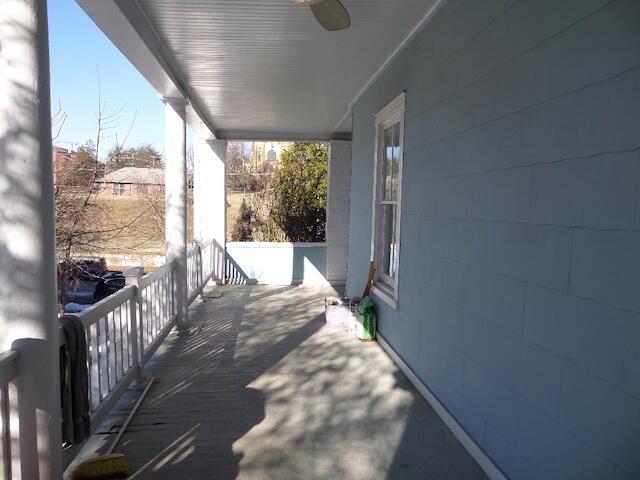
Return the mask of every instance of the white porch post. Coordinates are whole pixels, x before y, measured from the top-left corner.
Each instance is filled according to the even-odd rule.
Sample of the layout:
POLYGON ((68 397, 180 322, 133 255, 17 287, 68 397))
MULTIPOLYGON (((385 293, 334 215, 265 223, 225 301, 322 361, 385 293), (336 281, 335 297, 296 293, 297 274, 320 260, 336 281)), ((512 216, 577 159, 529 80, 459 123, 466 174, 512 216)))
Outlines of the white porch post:
POLYGON ((17 479, 62 479, 61 431, 55 242, 50 109, 49 57, 46 0, 5 0, 0 8, 0 148, 0 350, 19 349, 18 379, 12 387, 12 428, 19 422, 19 442, 12 444, 13 474, 17 479))
POLYGON ((166 116, 165 133, 165 254, 167 261, 176 260, 175 276, 177 323, 179 329, 185 328, 188 324, 187 285, 187 178, 186 151, 186 115, 185 111, 186 101, 180 98, 164 98, 166 116))
POLYGON ((327 250, 327 280, 332 283, 343 284, 346 279, 346 269, 349 214, 349 198, 351 163, 351 141, 331 141, 329 145, 328 185, 327 198, 326 236, 327 250))
MULTIPOLYGON (((215 240, 224 252, 226 241, 226 162, 227 140, 201 140, 195 145, 194 178, 194 237, 201 241, 215 240)), ((214 271, 216 282, 224 281, 224 262, 217 262, 214 271)))

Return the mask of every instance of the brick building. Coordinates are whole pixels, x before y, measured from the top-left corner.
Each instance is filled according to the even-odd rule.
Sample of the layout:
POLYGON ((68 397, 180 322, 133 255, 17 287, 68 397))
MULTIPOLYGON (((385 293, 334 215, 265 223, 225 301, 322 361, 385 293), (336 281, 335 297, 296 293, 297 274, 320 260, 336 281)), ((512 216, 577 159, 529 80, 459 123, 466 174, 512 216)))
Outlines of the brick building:
POLYGON ((121 196, 128 197, 138 197, 162 195, 164 191, 164 173, 163 169, 131 167, 124 167, 106 174, 98 183, 99 188, 98 195, 117 197, 121 196))
POLYGON ((60 147, 54 145, 52 148, 52 160, 53 168, 54 184, 57 184, 67 163, 72 159, 75 154, 75 152, 71 150, 60 147))

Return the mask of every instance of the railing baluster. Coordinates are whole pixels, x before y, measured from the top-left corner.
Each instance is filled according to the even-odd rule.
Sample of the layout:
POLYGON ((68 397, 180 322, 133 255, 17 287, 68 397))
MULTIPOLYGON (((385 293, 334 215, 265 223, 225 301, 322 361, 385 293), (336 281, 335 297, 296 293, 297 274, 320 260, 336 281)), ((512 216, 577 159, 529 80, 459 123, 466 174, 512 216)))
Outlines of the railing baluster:
POLYGON ((139 311, 138 328, 138 348, 141 353, 144 352, 145 321, 147 312, 146 301, 147 289, 145 289, 140 292, 139 297, 139 301, 140 303, 138 313, 139 311))
POLYGON ((175 270, 171 268, 171 316, 174 316, 176 313, 176 279, 175 270))
POLYGON ((90 357, 92 365, 91 370, 91 378, 92 406, 93 409, 100 403, 102 394, 100 375, 99 332, 99 325, 95 323, 89 327, 91 342, 91 346, 90 357))
POLYGON ((161 332, 163 326, 162 323, 162 306, 163 300, 162 294, 161 283, 157 281, 156 286, 156 294, 157 300, 156 305, 157 333, 161 332))
POLYGON ((158 287, 159 285, 157 281, 153 286, 153 327, 154 325, 153 332, 153 337, 155 338, 159 331, 159 317, 158 313, 159 309, 159 291, 158 287))
POLYGON ((141 310, 142 312, 141 317, 138 323, 140 328, 139 333, 139 346, 140 352, 144 352, 145 348, 146 338, 146 326, 148 315, 148 306, 147 302, 148 296, 148 287, 142 291, 141 296, 141 310))
POLYGON ((133 326, 135 322, 136 306, 135 300, 130 300, 129 304, 129 308, 127 311, 127 325, 126 348, 129 368, 134 365, 132 346, 133 346, 135 338, 134 335, 133 326))
POLYGON ((145 344, 145 350, 150 344, 152 340, 153 336, 152 330, 153 326, 152 324, 153 306, 152 289, 148 288, 147 303, 147 317, 145 318, 147 329, 147 334, 145 344))
POLYGON ((96 323, 96 340, 97 362, 96 361, 97 369, 97 375, 96 379, 98 386, 99 393, 98 400, 98 405, 101 400, 102 402, 103 394, 103 386, 104 380, 102 371, 103 369, 103 364, 104 350, 102 344, 103 340, 102 327, 99 319, 96 323))
POLYGON ((123 342, 122 313, 122 304, 118 308, 118 328, 117 333, 119 333, 118 344, 119 356, 118 381, 121 379, 124 374, 125 369, 124 356, 123 342))
POLYGON ((113 312, 111 318, 111 340, 112 338, 111 347, 112 382, 113 385, 110 387, 110 391, 114 387, 118 380, 118 352, 119 348, 117 336, 117 319, 118 307, 113 312))
POLYGON ((4 478, 8 479, 12 479, 12 451, 11 447, 12 439, 10 427, 11 416, 10 415, 10 408, 9 385, 3 385, 0 389, 0 409, 1 413, 0 417, 1 425, 1 431, 0 431, 2 446, 2 470, 4 474, 4 478))
POLYGON ((164 299, 162 293, 161 282, 156 282, 156 295, 157 299, 156 304, 156 311, 157 331, 157 335, 161 332, 163 327, 162 323, 162 304, 164 299))
POLYGON ((172 285, 171 274, 165 279, 164 288, 164 297, 167 302, 167 308, 166 308, 164 321, 167 323, 171 320, 173 314, 172 303, 172 285))
POLYGON ((178 315, 177 314, 177 299, 176 301, 177 292, 176 277, 175 270, 172 270, 171 279, 171 288, 172 310, 172 316, 178 315))
POLYGON ((121 327, 122 348, 123 360, 123 376, 128 371, 131 366, 129 350, 129 342, 130 330, 129 328, 130 306, 133 301, 134 300, 130 300, 123 305, 125 306, 124 313, 124 327, 121 327))
POLYGON ((109 390, 110 392, 117 381, 117 367, 116 363, 117 357, 117 349, 115 343, 116 334, 115 329, 115 324, 116 310, 113 310, 107 318, 108 336, 107 334, 108 344, 108 368, 110 369, 109 384, 109 390))
POLYGON ((92 374, 92 370, 93 364, 92 360, 91 327, 88 327, 85 332, 85 336, 87 348, 87 362, 88 378, 89 396, 90 404, 93 408, 93 401, 92 374))
POLYGON ((155 335, 155 304, 156 300, 155 291, 155 284, 154 284, 148 288, 149 292, 150 305, 149 310, 149 323, 150 327, 149 344, 152 342, 155 335))
POLYGON ((205 270, 203 261, 204 257, 204 251, 202 244, 200 244, 198 250, 198 257, 196 261, 196 268, 198 272, 197 279, 197 287, 200 292, 201 287, 202 289, 204 278, 204 272, 205 270))
POLYGON ((147 335, 148 335, 148 323, 149 313, 148 302, 149 290, 148 288, 144 290, 144 297, 142 301, 144 311, 140 323, 141 327, 140 336, 140 351, 143 352, 145 351, 147 335))
POLYGON ((171 315, 171 307, 170 284, 170 277, 168 276, 164 278, 163 285, 163 297, 165 300, 163 320, 164 325, 163 326, 169 323, 171 315))
POLYGON ((165 325, 168 324, 171 318, 171 285, 170 276, 165 278, 164 285, 164 297, 167 301, 166 302, 164 316, 164 321, 165 325))
POLYGON ((109 370, 109 341, 108 334, 109 336, 108 325, 108 315, 103 318, 101 323, 102 325, 102 329, 101 333, 102 341, 102 345, 101 345, 103 353, 102 357, 101 368, 103 370, 102 375, 104 379, 103 398, 108 394, 109 390, 110 379, 109 370))
POLYGON ((162 325, 163 329, 167 322, 167 315, 168 307, 167 303, 168 298, 167 293, 167 285, 166 278, 163 278, 161 285, 161 295, 163 300, 162 305, 161 317, 162 321, 162 325))

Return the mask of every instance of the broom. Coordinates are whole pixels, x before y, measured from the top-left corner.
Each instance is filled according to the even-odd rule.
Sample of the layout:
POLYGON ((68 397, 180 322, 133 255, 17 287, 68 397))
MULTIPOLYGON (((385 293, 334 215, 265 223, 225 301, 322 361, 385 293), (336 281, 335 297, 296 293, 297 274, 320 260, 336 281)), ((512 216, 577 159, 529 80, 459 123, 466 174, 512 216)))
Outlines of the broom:
POLYGON ((363 293, 362 298, 368 296, 373 283, 375 277, 376 269, 375 262, 371 261, 370 264, 369 268, 369 272, 366 285, 363 293))
POLYGON ((70 475, 70 480, 104 480, 116 478, 126 478, 132 473, 129 463, 125 455, 113 453, 130 423, 148 392, 152 384, 156 381, 156 377, 152 376, 149 380, 142 394, 135 404, 111 445, 105 454, 95 457, 84 462, 77 466, 70 475))

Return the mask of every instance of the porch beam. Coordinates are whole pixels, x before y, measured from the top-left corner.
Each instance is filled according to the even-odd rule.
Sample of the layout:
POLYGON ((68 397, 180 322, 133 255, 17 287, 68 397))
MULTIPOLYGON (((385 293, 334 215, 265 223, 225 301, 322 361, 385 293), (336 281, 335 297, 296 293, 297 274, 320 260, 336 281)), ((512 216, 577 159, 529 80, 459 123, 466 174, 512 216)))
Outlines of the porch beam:
POLYGON ((176 260, 175 281, 176 305, 176 323, 180 330, 187 328, 188 322, 187 287, 187 170, 186 147, 186 100, 182 98, 162 98, 165 105, 165 209, 165 254, 167 262, 176 260))
POLYGON ((18 440, 12 446, 12 466, 14 478, 58 480, 62 477, 61 420, 59 373, 59 354, 53 188, 48 33, 46 0, 5 0, 0 9, 0 108, 0 350, 14 349, 19 351, 18 378, 11 388, 11 428, 20 427, 11 435, 18 440))

